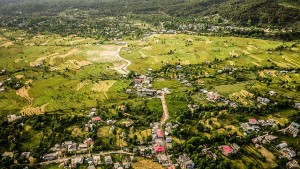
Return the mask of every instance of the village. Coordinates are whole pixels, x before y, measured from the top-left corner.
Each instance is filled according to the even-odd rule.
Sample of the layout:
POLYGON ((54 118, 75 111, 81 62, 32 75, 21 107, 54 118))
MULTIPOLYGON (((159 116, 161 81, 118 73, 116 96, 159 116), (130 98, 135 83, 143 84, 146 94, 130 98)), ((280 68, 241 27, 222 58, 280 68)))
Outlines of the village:
MULTIPOLYGON (((186 153, 179 154, 175 161, 171 159, 173 155, 170 151, 174 148, 173 140, 174 136, 172 136, 173 130, 178 130, 180 124, 168 122, 169 114, 167 105, 164 105, 165 95, 173 93, 170 89, 166 87, 160 90, 153 89, 154 78, 150 76, 153 70, 150 67, 147 74, 138 76, 133 79, 134 84, 132 88, 126 89, 127 94, 135 93, 140 97, 161 98, 164 109, 164 113, 160 122, 154 122, 150 124, 151 132, 151 141, 144 145, 136 146, 132 148, 123 147, 119 150, 95 153, 93 150, 94 140, 91 138, 86 138, 84 142, 79 143, 72 140, 67 140, 60 144, 56 144, 43 155, 42 160, 39 164, 42 165, 54 163, 58 163, 63 166, 71 168, 75 168, 84 164, 88 165, 89 169, 95 168, 99 165, 104 165, 113 167, 114 169, 131 168, 132 163, 136 162, 136 157, 141 156, 152 160, 169 169, 173 169, 177 168, 184 169, 191 169, 195 168, 195 164, 186 153), (118 154, 125 156, 120 160, 111 157, 118 154)), ((266 144, 272 144, 281 157, 287 158, 286 167, 290 169, 299 168, 299 164, 295 159, 297 152, 285 142, 278 142, 278 136, 274 135, 272 129, 278 127, 275 119, 263 119, 249 118, 247 122, 240 122, 240 130, 244 136, 255 134, 257 136, 250 140, 258 150, 266 144)), ((201 152, 205 156, 214 160, 222 158, 214 152, 219 151, 225 157, 231 158, 240 153, 241 146, 233 142, 224 145, 220 145, 216 147, 205 145, 201 152)), ((100 124, 109 126, 111 131, 116 130, 114 125, 118 120, 110 119, 105 121, 98 115, 96 108, 91 108, 90 113, 86 116, 89 120, 84 126, 84 130, 93 133, 96 125, 100 124)), ((200 88, 200 92, 205 95, 208 102, 216 103, 220 101, 231 108, 237 108, 239 104, 229 99, 222 97, 219 93, 200 88)), ((293 122, 285 128, 278 130, 281 133, 293 137, 298 137, 300 126, 297 122, 293 122)), ((177 79, 181 85, 188 87, 192 86, 183 73, 180 73, 177 79)), ((22 121, 22 116, 18 116, 14 114, 7 115, 7 120, 10 124, 16 121, 22 121)), ((270 99, 262 97, 257 97, 257 101, 258 105, 266 105, 270 104, 270 99)), ((20 157, 28 161, 30 157, 30 152, 22 152, 20 157)), ((13 158, 13 152, 4 152, 2 156, 13 158)), ((189 104, 188 108, 192 111, 198 108, 198 105, 189 104)), ((135 123, 131 120, 124 125, 128 127, 135 123)), ((272 96, 276 95, 276 92, 270 90, 269 95, 272 96)), ((300 107, 299 103, 295 103, 294 108, 299 109, 300 107)), ((181 70, 183 67, 179 65, 175 68, 181 70)))

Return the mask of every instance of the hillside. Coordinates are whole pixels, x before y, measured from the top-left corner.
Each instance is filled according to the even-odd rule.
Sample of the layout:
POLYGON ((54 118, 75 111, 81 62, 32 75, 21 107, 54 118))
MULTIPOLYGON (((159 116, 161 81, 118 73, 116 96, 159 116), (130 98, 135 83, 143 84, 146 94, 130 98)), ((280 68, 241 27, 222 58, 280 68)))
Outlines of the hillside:
POLYGON ((96 16, 109 16, 122 15, 131 13, 138 14, 151 14, 161 12, 163 12, 175 17, 200 16, 207 16, 215 14, 219 14, 226 19, 231 20, 240 25, 247 26, 251 25, 264 26, 273 26, 295 28, 300 24, 300 2, 296 0, 227 0, 153 0, 149 1, 143 0, 124 0, 120 1, 114 0, 93 0, 89 1, 79 0, 68 0, 64 1, 58 0, 51 1, 47 0, 41 0, 37 1, 31 0, 27 0, 23 1, 17 0, 12 1, 2 0, 0 9, 2 16, 16 16, 33 15, 54 16, 63 11, 73 9, 91 10, 96 16))

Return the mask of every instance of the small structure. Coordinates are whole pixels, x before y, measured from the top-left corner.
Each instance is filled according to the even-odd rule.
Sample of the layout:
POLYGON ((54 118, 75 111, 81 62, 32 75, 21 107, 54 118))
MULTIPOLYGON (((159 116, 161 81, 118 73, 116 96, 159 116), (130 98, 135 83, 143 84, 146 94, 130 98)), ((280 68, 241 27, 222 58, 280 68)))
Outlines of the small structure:
POLYGON ((231 154, 235 154, 239 151, 240 147, 240 146, 235 143, 231 144, 233 145, 227 145, 219 146, 218 148, 222 153, 223 155, 228 156, 231 154))
POLYGON ((86 143, 80 143, 78 146, 78 150, 81 152, 87 152, 88 150, 88 144, 86 143))
POLYGON ((254 118, 250 118, 249 120, 249 124, 254 125, 258 124, 258 121, 254 118))
POLYGON ((157 137, 159 138, 163 138, 163 132, 161 130, 157 130, 157 137))
POLYGON ((289 169, 299 169, 300 167, 298 161, 297 161, 294 159, 290 161, 286 164, 289 169))
POLYGON ((165 148, 162 146, 158 146, 154 147, 154 149, 156 153, 160 153, 165 152, 165 148))
POLYGON ((76 147, 77 147, 76 143, 73 143, 67 146, 69 154, 70 153, 72 153, 76 151, 76 147))
POLYGON ((168 159, 166 155, 164 154, 160 154, 156 156, 158 161, 160 164, 167 163, 168 161, 168 159))
POLYGON ((94 122, 99 122, 103 120, 99 117, 93 117, 92 120, 94 122))
POLYGON ((267 105, 271 102, 270 101, 268 98, 258 97, 257 100, 257 102, 261 103, 259 104, 267 105))
POLYGON ((172 137, 166 137, 166 142, 168 143, 172 143, 172 137))
POLYGON ((221 98, 219 94, 217 93, 211 92, 207 92, 209 93, 206 93, 207 99, 210 101, 214 101, 212 102, 217 101, 221 98))
POLYGON ((295 103, 294 107, 299 110, 300 110, 300 103, 295 103))
POLYGON ((208 157, 213 159, 216 160, 217 159, 217 155, 210 150, 211 149, 206 148, 202 150, 202 153, 208 157))
POLYGON ((275 147, 281 150, 282 149, 287 147, 288 146, 287 143, 283 143, 279 144, 275 147))
POLYGON ((22 116, 16 116, 15 114, 11 114, 7 116, 8 122, 10 122, 8 123, 13 122, 17 120, 22 119, 22 116))
POLYGON ((5 90, 5 88, 0 88, 0 92, 4 92, 5 90))
POLYGON ((57 159, 58 155, 57 153, 50 153, 52 154, 47 154, 43 156, 43 160, 47 161, 57 159))
POLYGON ((95 155, 97 156, 93 156, 93 162, 96 166, 97 165, 101 164, 101 159, 100 155, 95 155))
POLYGON ((272 96, 276 96, 277 93, 274 91, 269 91, 269 95, 272 96))
POLYGON ((20 157, 24 157, 25 159, 29 159, 30 155, 30 152, 22 152, 20 157))
POLYGON ((134 92, 132 89, 126 89, 126 93, 130 94, 134 92))
POLYGON ((1 155, 4 157, 7 157, 12 158, 13 156, 13 152, 5 152, 1 155))
POLYGON ((104 157, 105 163, 106 165, 110 165, 114 163, 113 162, 112 159, 110 155, 108 155, 104 157))
POLYGON ((131 163, 127 161, 125 162, 122 163, 122 164, 125 169, 129 169, 131 167, 131 163))
POLYGON ((83 158, 83 157, 78 156, 76 157, 71 159, 71 166, 69 167, 74 168, 78 167, 76 166, 82 164, 83 164, 84 159, 83 158))

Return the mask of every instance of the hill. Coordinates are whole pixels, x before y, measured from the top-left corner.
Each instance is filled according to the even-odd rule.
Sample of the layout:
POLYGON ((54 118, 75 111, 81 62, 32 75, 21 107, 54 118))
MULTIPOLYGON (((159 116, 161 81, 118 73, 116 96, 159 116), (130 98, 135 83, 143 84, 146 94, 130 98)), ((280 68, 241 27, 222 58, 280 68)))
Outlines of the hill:
POLYGON ((51 16, 56 15, 60 12, 71 9, 92 10, 94 15, 101 16, 108 16, 125 15, 130 13, 139 14, 147 14, 160 13, 162 12, 174 17, 202 16, 208 16, 218 14, 224 18, 235 22, 236 24, 246 26, 275 26, 281 28, 297 28, 300 22, 300 2, 296 0, 227 0, 153 0, 149 1, 143 0, 92 0, 88 1, 80 0, 68 0, 64 1, 58 0, 51 1, 47 0, 41 0, 37 1, 33 0, 24 0, 26 1, 16 0, 10 1, 2 0, 0 2, 1 16, 36 15, 51 16))

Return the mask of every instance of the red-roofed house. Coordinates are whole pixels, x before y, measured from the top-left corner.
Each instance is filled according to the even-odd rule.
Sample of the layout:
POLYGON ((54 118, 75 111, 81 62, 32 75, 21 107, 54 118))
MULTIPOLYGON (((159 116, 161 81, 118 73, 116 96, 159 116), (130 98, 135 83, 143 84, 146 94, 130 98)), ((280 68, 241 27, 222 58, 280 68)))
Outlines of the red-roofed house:
POLYGON ((101 121, 103 120, 99 117, 94 117, 93 116, 92 121, 101 121))
POLYGON ((258 121, 254 118, 250 118, 249 121, 250 124, 258 124, 258 121))
POLYGON ((222 153, 226 156, 227 156, 232 153, 233 153, 233 149, 229 146, 223 146, 221 150, 222 150, 222 153))
POLYGON ((143 81, 143 79, 139 78, 135 78, 135 83, 137 84, 141 84, 143 81))
POLYGON ((161 130, 157 130, 157 136, 160 138, 164 137, 163 136, 163 132, 161 130))
POLYGON ((164 152, 165 152, 165 148, 162 146, 158 146, 154 147, 154 149, 157 153, 164 152))

